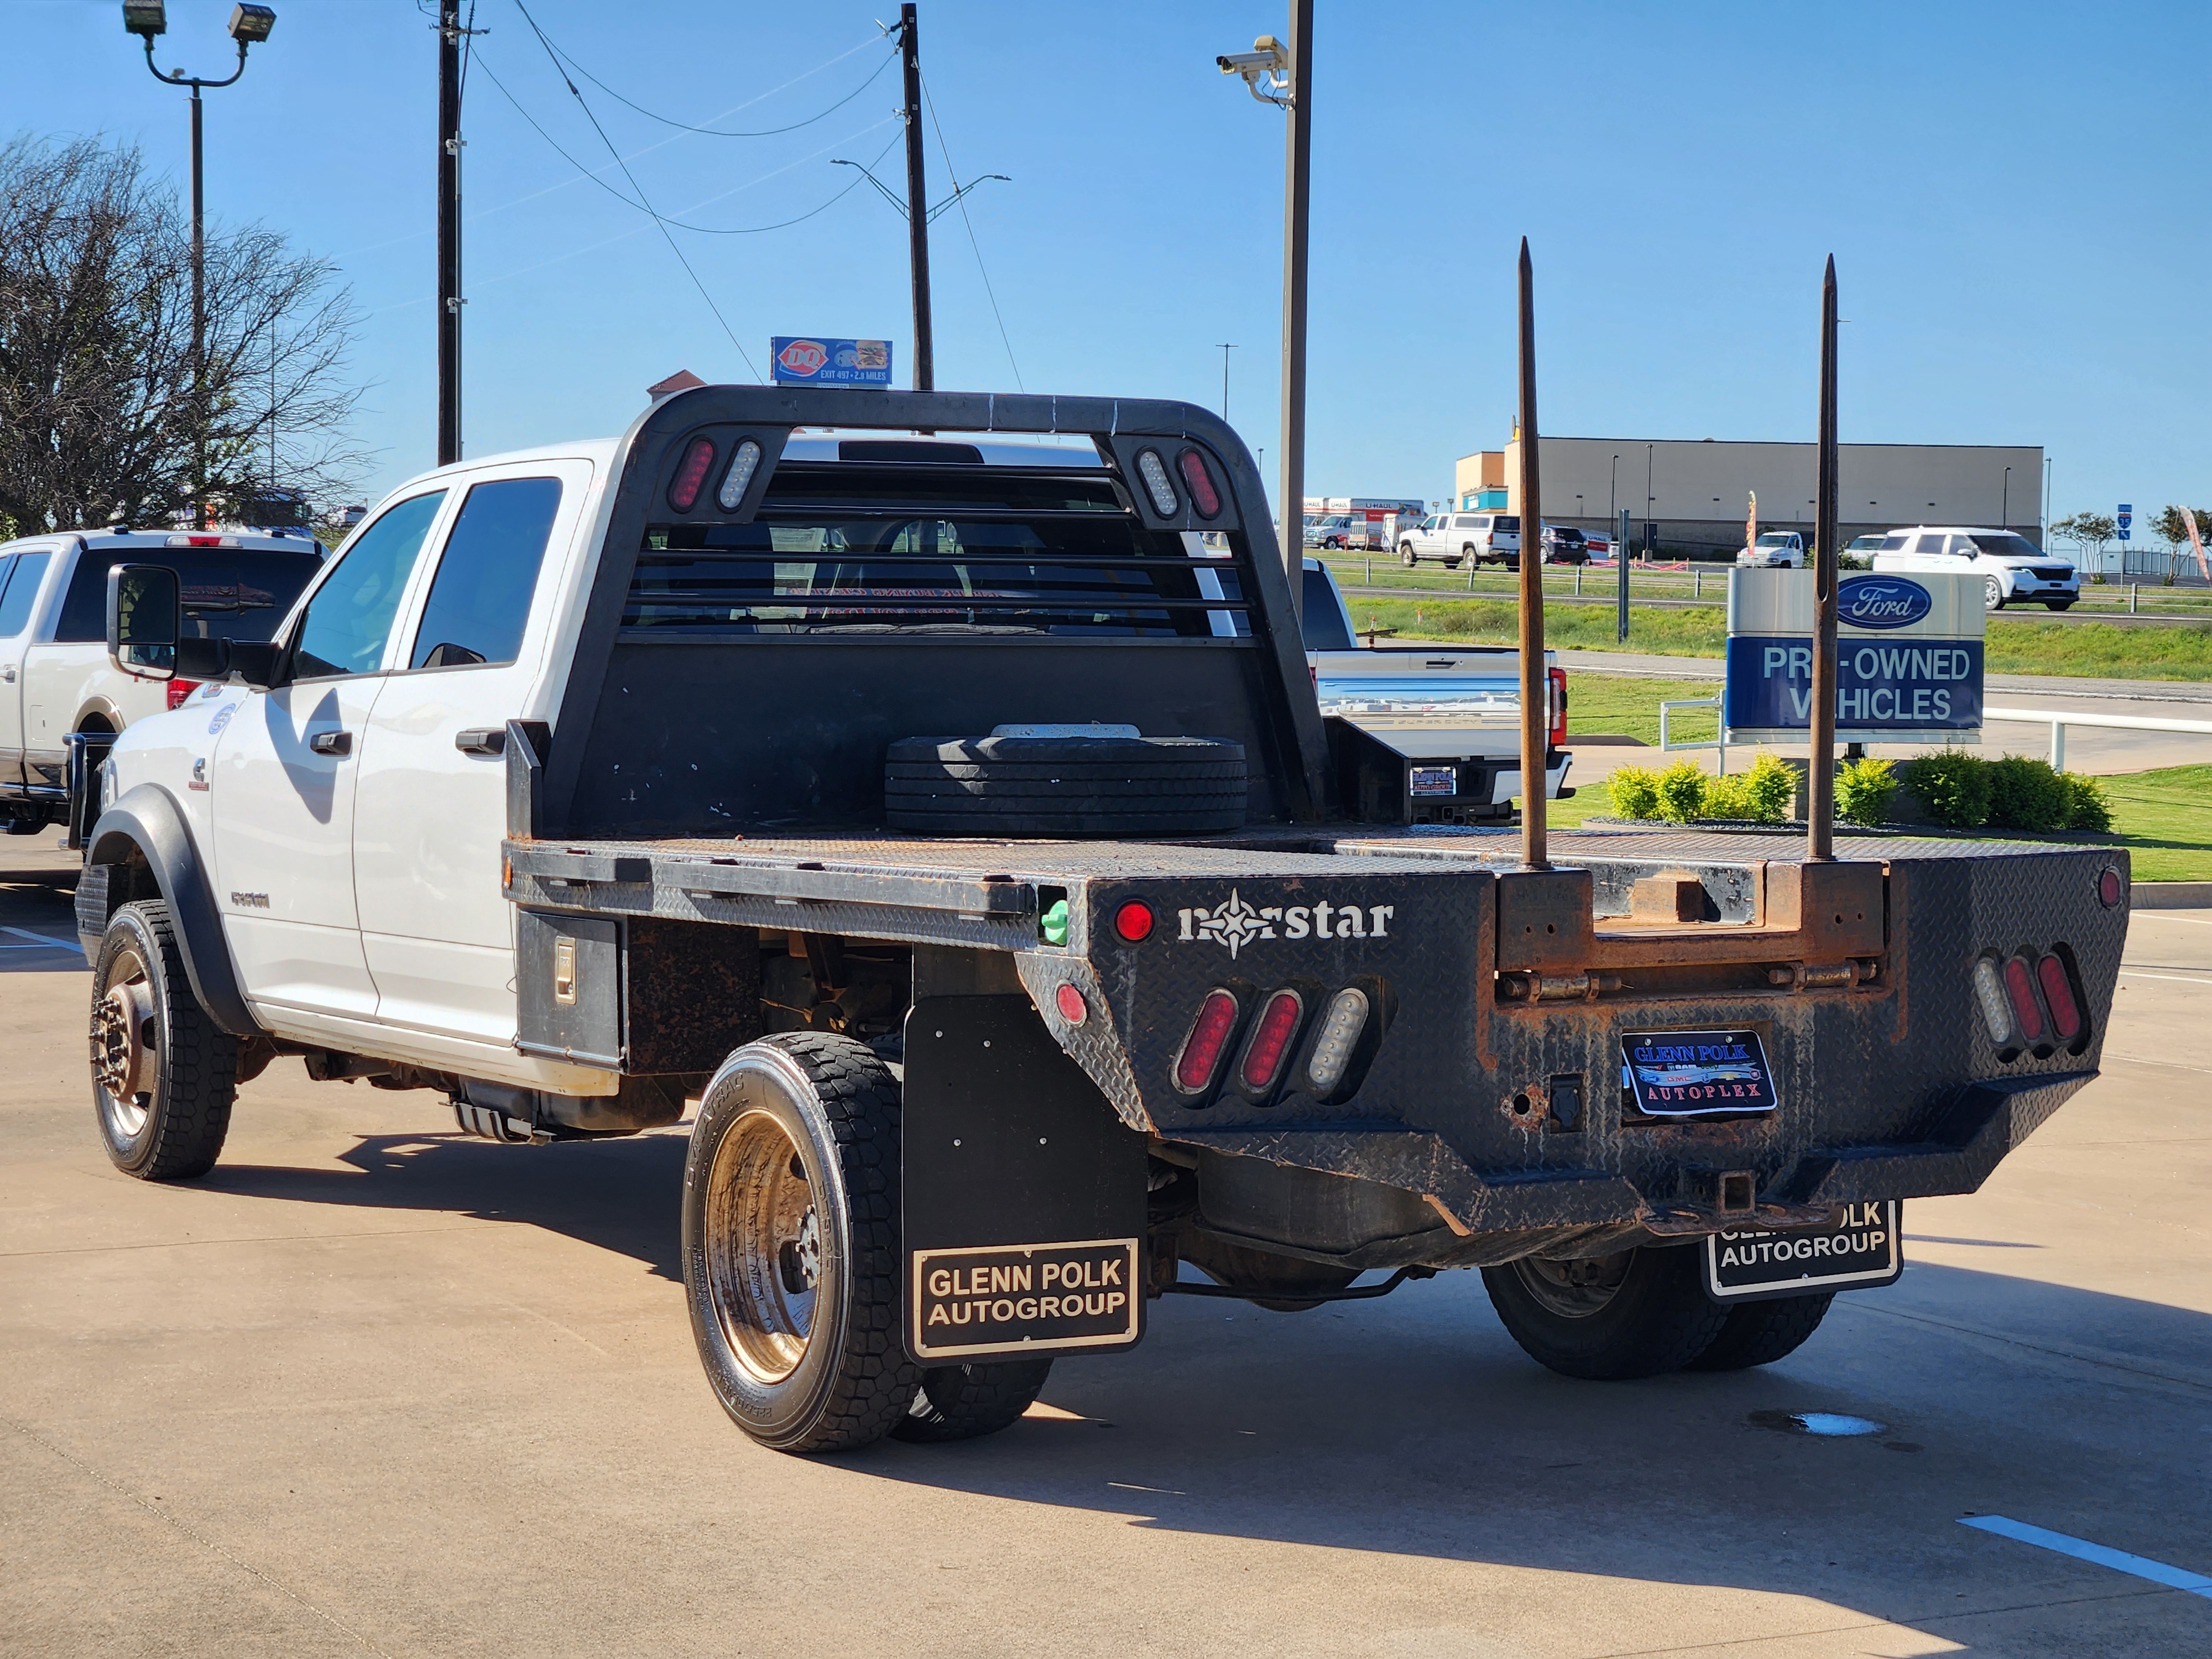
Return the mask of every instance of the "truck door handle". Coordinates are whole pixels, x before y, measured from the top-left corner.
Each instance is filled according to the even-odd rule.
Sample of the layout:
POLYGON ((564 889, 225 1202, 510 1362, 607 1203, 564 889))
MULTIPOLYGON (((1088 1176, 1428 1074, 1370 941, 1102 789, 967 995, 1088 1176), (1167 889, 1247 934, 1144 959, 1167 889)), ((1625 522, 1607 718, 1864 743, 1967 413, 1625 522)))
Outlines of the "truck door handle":
POLYGON ((504 727, 462 729, 456 733, 454 742, 456 749, 465 754, 495 757, 503 754, 507 733, 504 727))
POLYGON ((343 757, 349 754, 351 747, 351 734, 344 731, 326 731, 312 735, 308 745, 311 750, 318 754, 336 757, 343 757))
POLYGON ((14 664, 0 666, 0 682, 13 683, 16 680, 16 668, 14 664))

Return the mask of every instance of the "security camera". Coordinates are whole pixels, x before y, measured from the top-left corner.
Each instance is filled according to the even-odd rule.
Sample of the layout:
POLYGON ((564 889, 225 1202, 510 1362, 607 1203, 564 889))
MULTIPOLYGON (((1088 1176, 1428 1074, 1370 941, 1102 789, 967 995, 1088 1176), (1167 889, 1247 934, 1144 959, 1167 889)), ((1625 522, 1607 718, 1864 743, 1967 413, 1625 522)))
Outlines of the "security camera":
POLYGON ((1255 39, 1254 50, 1249 52, 1218 55, 1217 63, 1222 73, 1250 76, 1284 72, 1287 68, 1287 58, 1278 41, 1272 36, 1263 35, 1255 39))

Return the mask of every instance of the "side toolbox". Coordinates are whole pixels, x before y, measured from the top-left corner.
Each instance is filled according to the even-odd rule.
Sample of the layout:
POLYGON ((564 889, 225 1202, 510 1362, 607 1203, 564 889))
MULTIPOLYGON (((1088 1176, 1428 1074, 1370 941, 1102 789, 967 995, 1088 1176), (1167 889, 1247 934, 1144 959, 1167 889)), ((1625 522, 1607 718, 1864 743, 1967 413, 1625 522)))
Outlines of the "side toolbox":
POLYGON ((644 1075, 707 1073, 714 1070, 732 1049, 761 1036, 759 946, 757 930, 641 917, 591 917, 525 908, 517 911, 518 1051, 644 1075))

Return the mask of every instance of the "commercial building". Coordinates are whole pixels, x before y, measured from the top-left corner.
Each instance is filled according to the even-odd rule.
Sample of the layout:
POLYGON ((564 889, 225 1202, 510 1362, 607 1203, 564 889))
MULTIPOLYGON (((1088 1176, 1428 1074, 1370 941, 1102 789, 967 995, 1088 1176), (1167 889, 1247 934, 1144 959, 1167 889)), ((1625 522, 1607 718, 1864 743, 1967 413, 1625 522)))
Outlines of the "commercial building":
MULTIPOLYGON (((1677 553, 1730 555, 1743 544, 1747 509, 1755 491, 1760 529, 1811 532, 1814 515, 1815 446, 1811 443, 1586 438, 1543 435, 1540 446, 1542 493, 1547 522, 1589 529, 1606 528, 1621 509, 1632 514, 1632 540, 1641 546, 1650 523, 1658 548, 1677 553)), ((2044 454, 2040 446, 1844 444, 1838 456, 1839 526, 1843 540, 1920 522, 2011 527, 2040 545, 2044 454)), ((1455 464, 1455 506, 1520 511, 1518 437, 1501 450, 1463 456, 1455 464)))

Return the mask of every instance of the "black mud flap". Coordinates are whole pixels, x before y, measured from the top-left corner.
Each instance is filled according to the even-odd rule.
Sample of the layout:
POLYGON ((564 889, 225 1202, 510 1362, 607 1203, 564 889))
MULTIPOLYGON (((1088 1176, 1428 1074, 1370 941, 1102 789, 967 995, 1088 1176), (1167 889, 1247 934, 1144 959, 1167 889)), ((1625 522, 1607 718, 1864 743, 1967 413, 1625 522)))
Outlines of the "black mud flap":
POLYGON ((1828 1225, 1778 1231, 1749 1227, 1709 1237, 1704 1245, 1704 1282, 1709 1298, 1723 1304, 1887 1285, 1897 1281, 1903 1270, 1900 1203, 1893 1200, 1850 1203, 1840 1207, 1828 1225))
POLYGON ((1053 1040, 1025 994, 931 997, 915 1002, 907 1019, 902 1133, 906 1348, 924 1366, 1128 1347, 1143 1334, 1142 1257, 1147 1168, 1144 1138, 1125 1127, 1095 1085, 1053 1040))

